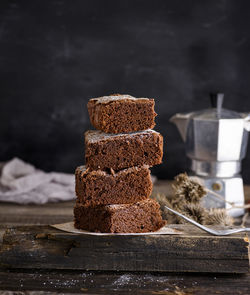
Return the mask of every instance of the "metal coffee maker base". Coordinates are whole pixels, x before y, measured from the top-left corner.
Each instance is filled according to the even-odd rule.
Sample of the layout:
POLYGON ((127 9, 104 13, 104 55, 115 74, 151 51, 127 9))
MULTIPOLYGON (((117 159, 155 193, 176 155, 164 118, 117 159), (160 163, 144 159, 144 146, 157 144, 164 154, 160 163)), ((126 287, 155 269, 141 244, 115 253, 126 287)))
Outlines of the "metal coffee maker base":
MULTIPOLYGON (((244 197, 243 184, 241 176, 241 162, 246 156, 248 137, 248 132, 250 132, 250 113, 239 113, 222 107, 224 96, 221 92, 216 94, 211 94, 211 104, 212 108, 189 113, 177 114, 170 119, 177 127, 186 146, 186 155, 191 161, 190 169, 194 175, 198 176, 203 182, 206 187, 226 200, 226 203, 211 194, 206 197, 205 201, 206 207, 223 208, 228 209, 232 207, 227 202, 231 202, 235 205, 244 206, 244 197)), ((238 216, 244 214, 244 208, 235 208, 227 212, 233 216, 238 216)))
POLYGON ((205 187, 215 193, 220 195, 224 200, 218 197, 211 193, 209 193, 204 197, 203 201, 203 205, 207 208, 222 208, 229 209, 227 213, 233 217, 237 217, 244 214, 244 208, 236 208, 230 209, 233 207, 229 204, 233 202, 235 206, 244 206, 244 197, 243 182, 242 178, 239 174, 238 176, 227 178, 209 178, 205 177, 195 176, 205 187))

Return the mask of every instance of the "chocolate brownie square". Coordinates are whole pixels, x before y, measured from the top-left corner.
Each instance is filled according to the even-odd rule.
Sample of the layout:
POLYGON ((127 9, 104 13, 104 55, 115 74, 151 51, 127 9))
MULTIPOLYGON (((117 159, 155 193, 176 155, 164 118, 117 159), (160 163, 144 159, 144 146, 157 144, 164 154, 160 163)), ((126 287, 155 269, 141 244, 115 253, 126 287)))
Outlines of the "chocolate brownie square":
POLYGON ((87 106, 91 123, 95 128, 100 130, 106 133, 125 133, 150 129, 154 128, 155 124, 154 120, 156 115, 154 108, 155 103, 154 99, 142 98, 136 98, 132 96, 128 95, 121 95, 113 95, 90 99, 87 106))
POLYGON ((153 166, 161 163, 163 154, 163 139, 160 133, 150 129, 145 131, 125 134, 124 133, 116 134, 107 134, 100 131, 90 130, 85 133, 85 154, 86 166, 92 170, 104 170, 108 168, 111 168, 117 171, 126 168, 134 166, 140 166, 144 165, 153 166))
POLYGON ((77 203, 74 209, 75 223, 76 228, 94 232, 119 233, 141 233, 157 231, 167 223, 162 219, 158 203, 150 198, 146 200, 131 204, 108 205, 92 207, 87 206, 77 203))
POLYGON ((84 166, 77 167, 75 174, 75 186, 77 201, 85 205, 91 206, 111 204, 121 204, 134 203, 149 198, 152 191, 152 183, 149 167, 145 165, 140 167, 133 167, 121 170, 116 173, 112 170, 109 173, 108 171, 96 170, 91 171, 84 166))

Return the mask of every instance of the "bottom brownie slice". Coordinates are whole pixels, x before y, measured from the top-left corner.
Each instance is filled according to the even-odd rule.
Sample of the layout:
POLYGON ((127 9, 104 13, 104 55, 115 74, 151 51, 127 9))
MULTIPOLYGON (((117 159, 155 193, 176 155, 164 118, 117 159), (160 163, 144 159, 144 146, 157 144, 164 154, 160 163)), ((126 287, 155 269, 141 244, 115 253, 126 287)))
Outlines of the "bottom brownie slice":
POLYGON ((166 221, 162 220, 158 202, 151 199, 146 200, 131 204, 108 205, 92 207, 87 206, 77 203, 74 209, 75 223, 76 228, 95 232, 126 233, 140 233, 156 231, 166 224, 166 221))

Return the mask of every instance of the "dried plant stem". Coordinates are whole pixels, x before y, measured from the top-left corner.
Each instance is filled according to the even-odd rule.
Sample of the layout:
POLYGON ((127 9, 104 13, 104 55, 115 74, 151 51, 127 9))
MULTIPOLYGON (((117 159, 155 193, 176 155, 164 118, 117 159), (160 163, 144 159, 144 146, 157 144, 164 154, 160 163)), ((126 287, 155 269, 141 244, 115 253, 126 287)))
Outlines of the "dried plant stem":
POLYGON ((234 208, 246 208, 244 209, 250 208, 250 204, 241 206, 234 205, 236 204, 234 202, 230 202, 224 199, 224 197, 219 194, 216 193, 211 190, 206 188, 206 191, 211 194, 218 198, 219 199, 230 205, 232 205, 230 206, 232 207, 225 210, 230 210, 234 208))
POLYGON ((236 208, 237 209, 241 208, 245 209, 249 209, 250 208, 250 204, 246 204, 248 205, 239 206, 235 205, 230 208, 225 209, 228 210, 230 210, 236 208))
POLYGON ((211 190, 206 188, 207 193, 209 193, 221 200, 225 202, 226 203, 227 203, 233 207, 234 205, 235 207, 235 203, 234 202, 230 202, 224 199, 224 197, 219 194, 214 192, 214 191, 211 190))
POLYGON ((249 215, 248 211, 247 213, 245 213, 242 219, 241 227, 245 227, 245 224, 249 215))
MULTIPOLYGON (((236 209, 245 208, 245 209, 250 208, 250 204, 246 205, 240 206, 235 205, 235 202, 232 202, 225 200, 225 198, 219 194, 205 187, 205 191, 208 193, 209 193, 214 196, 221 200, 225 203, 229 204, 232 207, 225 210, 230 210, 234 208, 236 209)), ((200 183, 198 179, 199 178, 193 177, 193 180, 199 183, 200 183)))

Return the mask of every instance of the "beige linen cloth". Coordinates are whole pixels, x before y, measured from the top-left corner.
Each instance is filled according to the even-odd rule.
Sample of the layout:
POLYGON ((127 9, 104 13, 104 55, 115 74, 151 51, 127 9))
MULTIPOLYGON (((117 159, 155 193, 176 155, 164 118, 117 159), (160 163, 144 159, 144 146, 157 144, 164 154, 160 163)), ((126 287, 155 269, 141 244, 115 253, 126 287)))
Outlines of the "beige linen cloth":
POLYGON ((30 203, 37 204, 43 204, 49 202, 67 201, 75 198, 74 179, 74 174, 57 173, 55 172, 47 173, 37 169, 32 165, 25 162, 18 158, 14 158, 6 163, 1 163, 0 168, 0 201, 11 202, 22 204, 26 204, 30 203))

